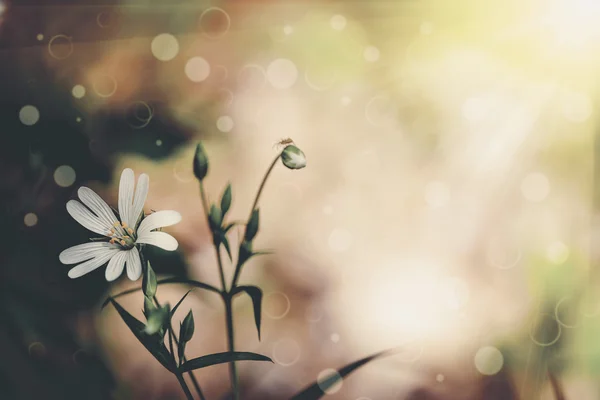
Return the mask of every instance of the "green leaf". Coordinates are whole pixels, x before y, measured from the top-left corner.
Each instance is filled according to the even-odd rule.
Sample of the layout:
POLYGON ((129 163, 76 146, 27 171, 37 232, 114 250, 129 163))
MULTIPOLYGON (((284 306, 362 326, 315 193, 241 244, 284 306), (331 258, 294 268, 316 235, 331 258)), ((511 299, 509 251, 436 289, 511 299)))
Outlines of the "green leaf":
POLYGON ((252 253, 252 256, 263 255, 271 255, 276 253, 273 251, 257 251, 252 253))
POLYGON ((142 282, 142 286, 144 294, 149 298, 153 298, 156 293, 157 287, 157 283, 156 276, 153 270, 149 261, 147 263, 147 267, 144 274, 142 282))
POLYGON ((208 158, 203 146, 201 142, 197 144, 195 155, 194 158, 193 167, 194 173, 197 179, 201 181, 205 178, 208 172, 208 158))
POLYGON ((223 236, 221 240, 226 250, 229 257, 230 261, 232 261, 232 258, 230 246, 228 241, 227 237, 223 236))
POLYGON ((211 229, 213 232, 221 228, 222 218, 223 216, 221 210, 214 204, 213 204, 210 209, 209 218, 211 229))
POLYGON ((249 352, 222 352, 200 357, 189 360, 179 368, 179 372, 183 373, 194 370, 204 368, 209 366, 237 361, 242 361, 246 360, 251 361, 266 361, 273 362, 269 357, 249 352))
POLYGON ((113 305, 125 323, 138 340, 154 357, 162 365, 167 369, 172 372, 175 370, 175 366, 172 361, 171 356, 164 344, 161 337, 149 335, 144 332, 146 325, 135 318, 128 312, 117 302, 113 298, 109 298, 109 302, 113 305))
POLYGON ((238 265, 241 267, 247 260, 251 258, 253 254, 252 249, 252 244, 251 242, 243 241, 240 247, 238 259, 238 265))
POLYGON ((315 400, 319 399, 324 395, 326 390, 335 385, 339 381, 357 369, 363 366, 369 362, 378 358, 394 354, 396 352, 388 350, 363 358, 347 365, 338 370, 337 373, 333 373, 322 380, 317 381, 308 386, 289 400, 315 400))
POLYGON ((253 240, 257 233, 259 228, 259 209, 255 209, 252 213, 247 225, 245 235, 245 240, 249 242, 253 240))
POLYGON ((158 333, 165 333, 170 321, 170 312, 168 303, 165 305, 150 312, 145 329, 145 333, 152 335, 158 333))
POLYGON ((187 296, 193 289, 191 289, 186 292, 186 293, 176 304, 171 311, 171 318, 175 313, 176 311, 183 301, 187 296))
POLYGON ((255 322, 258 334, 259 341, 261 336, 261 311, 263 292, 259 287, 253 286, 239 286, 234 290, 234 295, 243 291, 247 293, 250 297, 253 303, 253 307, 255 322))
MULTIPOLYGON (((220 294, 220 290, 215 287, 205 283, 187 279, 180 277, 173 277, 171 278, 167 278, 157 281, 157 285, 168 284, 185 284, 206 290, 211 291, 215 293, 220 294)), ((137 288, 127 290, 110 297, 106 300, 105 300, 101 306, 102 309, 109 303, 111 298, 117 298, 129 294, 134 293, 142 289, 142 286, 137 288)))
POLYGON ((221 207, 222 215, 224 218, 230 208, 232 200, 232 190, 231 183, 228 183, 228 184, 221 198, 221 207))
POLYGON ((180 341, 188 342, 192 339, 194 332, 194 320, 192 311, 190 310, 184 319, 181 326, 180 337, 180 341))

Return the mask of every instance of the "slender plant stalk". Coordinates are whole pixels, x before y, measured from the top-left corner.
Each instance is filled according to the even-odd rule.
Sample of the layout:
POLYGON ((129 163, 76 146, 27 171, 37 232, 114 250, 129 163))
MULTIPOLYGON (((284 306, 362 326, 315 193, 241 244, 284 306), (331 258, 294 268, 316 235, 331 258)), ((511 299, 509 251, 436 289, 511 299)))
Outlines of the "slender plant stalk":
MULTIPOLYGON (((282 152, 280 152, 273 160, 263 178, 251 209, 248 219, 249 221, 250 219, 254 210, 255 210, 267 180, 270 174, 274 168, 277 162, 281 157, 282 152)), ((241 271, 241 266, 238 260, 235 271, 232 283, 231 289, 232 291, 236 288, 237 284, 241 271)), ((247 228, 247 225, 244 229, 244 235, 247 228)))
MULTIPOLYGON (((168 331, 169 335, 169 342, 171 355, 173 359, 173 363, 177 366, 173 345, 173 339, 177 344, 179 343, 177 338, 172 327, 170 320, 169 321, 168 331)), ((188 399, 193 400, 193 397, 182 374, 178 372, 174 372, 185 394, 188 399)), ((200 387, 192 371, 187 371, 201 400, 206 400, 200 387)), ((157 307, 161 306, 155 295, 153 299, 157 307)), ((186 359, 184 354, 183 358, 185 363, 186 359)))
MULTIPOLYGON (((228 343, 228 348, 230 352, 235 352, 234 335, 233 317, 232 306, 232 298, 230 295, 223 299, 225 300, 226 312, 226 320, 228 343)), ((235 362, 229 363, 232 386, 233 391, 235 400, 239 400, 239 395, 238 378, 236 364, 235 362)))
MULTIPOLYGON (((200 180, 200 189, 203 207, 205 212, 205 216, 207 221, 207 225, 210 231, 209 213, 209 209, 204 188, 203 182, 200 180)), ((224 293, 227 289, 222 264, 220 258, 220 252, 218 246, 215 244, 217 254, 217 258, 219 261, 219 267, 220 277, 222 286, 224 293)), ((214 242, 214 235, 211 229, 211 235, 213 235, 213 244, 214 242)))

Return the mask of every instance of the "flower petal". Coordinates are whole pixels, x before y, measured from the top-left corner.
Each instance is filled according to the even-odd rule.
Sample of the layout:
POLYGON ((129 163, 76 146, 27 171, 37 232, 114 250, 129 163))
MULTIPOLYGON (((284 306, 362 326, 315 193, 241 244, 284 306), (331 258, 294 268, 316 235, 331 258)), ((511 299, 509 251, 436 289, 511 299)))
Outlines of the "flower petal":
POLYGON ((136 243, 143 244, 148 244, 156 246, 161 248, 165 250, 172 251, 176 250, 178 246, 177 240, 172 236, 166 233, 162 232, 148 232, 143 235, 138 237, 136 243))
POLYGON ((118 205, 120 216, 121 221, 129 223, 133 201, 135 178, 133 170, 129 168, 123 170, 120 181, 119 190, 119 194, 118 205))
POLYGON ((110 228, 110 224, 106 223, 91 213, 91 211, 78 201, 74 200, 67 201, 66 207, 68 212, 76 221, 87 229, 91 231, 102 235, 107 236, 108 232, 110 228))
POLYGON ((133 204, 130 215, 130 220, 126 222, 134 229, 136 224, 140 215, 143 210, 144 204, 146 200, 149 187, 149 176, 146 174, 141 174, 138 180, 135 192, 135 196, 133 202, 133 204))
POLYGON ((127 253, 127 275, 130 280, 134 281, 138 280, 141 276, 142 272, 142 267, 140 258, 138 250, 135 247, 125 253, 127 253))
POLYGON ((113 255, 108 264, 105 273, 105 277, 108 282, 111 282, 117 279, 122 273, 125 265, 125 261, 127 257, 127 252, 122 250, 113 255))
POLYGON ((107 242, 91 242, 74 246, 66 249, 59 254, 59 260, 64 264, 74 264, 96 257, 100 254, 104 253, 107 249, 118 249, 118 245, 113 245, 107 242))
POLYGON ((68 272, 68 276, 73 279, 80 277, 96 269, 101 266, 105 263, 117 253, 122 250, 114 249, 106 249, 104 252, 98 255, 94 258, 76 266, 68 272))
POLYGON ((84 204, 91 209, 91 211, 97 215, 99 219, 108 225, 111 226, 118 221, 114 213, 108 205, 99 195, 89 188, 85 187, 81 187, 78 191, 79 197, 84 204))
POLYGON ((147 233, 148 233, 154 229, 173 225, 181 221, 181 214, 175 211, 169 210, 164 210, 153 213, 146 217, 140 224, 138 231, 138 236, 142 236, 147 233))

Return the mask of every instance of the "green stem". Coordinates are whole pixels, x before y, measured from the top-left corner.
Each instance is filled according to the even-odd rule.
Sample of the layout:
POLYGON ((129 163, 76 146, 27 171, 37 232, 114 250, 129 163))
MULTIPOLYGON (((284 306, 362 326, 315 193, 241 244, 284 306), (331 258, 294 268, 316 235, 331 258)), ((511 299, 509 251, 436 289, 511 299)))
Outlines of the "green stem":
POLYGON ((209 214, 209 209, 204 188, 203 182, 200 180, 200 189, 203 207, 205 212, 206 221, 210 231, 213 238, 213 243, 214 243, 217 255, 219 269, 221 282, 223 291, 227 291, 223 268, 221 260, 219 247, 215 241, 214 232, 210 229, 209 214))
MULTIPOLYGON (((230 352, 234 352, 235 347, 234 340, 233 314, 232 309, 232 297, 229 295, 223 297, 225 302, 226 312, 226 320, 228 343, 228 348, 230 352)), ((232 388, 234 395, 234 400, 239 400, 238 376, 235 362, 230 362, 229 365, 232 388)))
MULTIPOLYGON (((257 193, 249 215, 248 220, 249 221, 251 217, 253 212, 256 208, 259 200, 268 178, 275 166, 277 162, 281 157, 282 151, 273 160, 264 176, 257 193)), ((238 280, 241 272, 242 265, 238 262, 235 269, 234 276, 232 282, 231 291, 233 291, 237 285, 238 280)), ((245 237, 245 232, 247 228, 247 224, 244 230, 244 235, 245 237)))
MULTIPOLYGON (((168 330, 169 332, 169 340, 171 355, 173 359, 173 364, 177 365, 173 348, 173 339, 178 346, 179 342, 176 336, 172 327, 171 322, 169 322, 168 330)), ((199 384, 194 376, 192 371, 188 371, 188 375, 189 375, 194 385, 194 387, 199 396, 201 400, 206 400, 199 384)), ((180 373, 176 372, 173 374, 175 374, 187 397, 188 393, 189 393, 188 399, 193 399, 190 392, 188 387, 183 377, 180 373)), ((160 304, 157 299, 154 295, 153 299, 157 307, 160 307, 160 304)), ((186 362, 187 360, 184 354, 183 357, 183 361, 186 362)))

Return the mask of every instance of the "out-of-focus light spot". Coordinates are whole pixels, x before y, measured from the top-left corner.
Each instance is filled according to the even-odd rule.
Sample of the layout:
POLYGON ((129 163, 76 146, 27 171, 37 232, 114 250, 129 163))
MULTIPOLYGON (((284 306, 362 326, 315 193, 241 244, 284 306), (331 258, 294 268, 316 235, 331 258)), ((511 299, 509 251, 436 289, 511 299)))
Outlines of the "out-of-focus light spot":
POLYGON ((353 237, 351 233, 344 229, 334 228, 328 238, 328 242, 330 249, 336 252, 343 252, 348 250, 351 246, 353 242, 353 237))
POLYGON ((528 201, 535 202, 540 202, 544 200, 548 195, 550 191, 550 184, 548 178, 544 174, 535 172, 528 175, 524 178, 521 184, 521 190, 523 195, 528 201))
POLYGON ((347 23, 347 21, 345 17, 341 15, 334 15, 330 20, 330 24, 333 29, 339 31, 340 31, 344 29, 347 23))
POLYGON ((284 293, 280 292, 272 292, 267 294, 264 298, 263 303, 264 303, 263 308, 265 315, 272 319, 281 319, 285 317, 288 313, 291 306, 289 298, 284 293))
POLYGON ((426 22, 422 22, 420 26, 420 33, 424 35, 430 35, 433 31, 433 25, 431 22, 425 21, 426 22))
POLYGON ((193 57, 188 60, 185 66, 185 73, 188 78, 193 82, 199 82, 203 81, 209 77, 210 71, 210 66, 208 62, 204 58, 200 57, 193 57))
POLYGON ((38 41, 42 41, 44 39, 44 35, 40 33, 40 35, 39 33, 36 37, 38 41))
POLYGON ((231 19, 227 12, 221 8, 217 7, 210 7, 201 14, 199 18, 199 25, 204 35, 211 38, 215 39, 225 35, 229 31, 231 24, 231 19))
POLYGON ((368 46, 364 51, 363 55, 366 61, 369 62, 374 62, 378 61, 380 57, 380 53, 379 49, 373 46, 368 46))
POLYGON ((562 264, 568 259, 569 255, 569 248, 563 243, 559 241, 555 241, 557 242, 552 243, 547 247, 546 252, 546 256, 548 260, 555 264, 562 264))
POLYGON ((273 87, 280 89, 286 89, 292 87, 296 82, 298 75, 298 71, 296 66, 290 59, 277 59, 270 63, 266 72, 268 81, 270 82, 273 87))
POLYGON ((521 252, 514 244, 510 244, 503 240, 497 238, 492 240, 488 243, 487 250, 487 261, 493 266, 500 269, 509 269, 515 267, 520 261, 522 256, 521 252))
POLYGON ((444 375, 442 374, 438 374, 436 377, 436 381, 440 383, 442 383, 445 379, 444 375))
POLYGON ((345 96, 341 98, 341 104, 344 106, 346 106, 350 104, 351 102, 351 98, 347 96, 345 96))
POLYGON ((556 320, 556 316, 548 313, 541 313, 532 322, 529 333, 530 338, 532 342, 541 347, 548 347, 554 345, 559 339, 562 333, 562 329, 560 323, 556 320))
POLYGON ((579 315, 579 304, 575 301, 573 297, 567 296, 559 300, 556 305, 555 310, 555 318, 558 323, 562 326, 566 328, 573 328, 577 327, 578 323, 579 315))
POLYGON ((72 38, 67 36, 63 34, 53 36, 48 43, 48 51, 51 57, 60 60, 66 59, 73 53, 74 49, 72 41, 72 38))
POLYGON ((578 123, 582 123, 589 119, 593 111, 593 107, 591 99, 587 94, 578 92, 573 92, 565 96, 562 102, 562 112, 564 117, 570 121, 578 123))
POLYGON ((86 93, 86 90, 84 86, 80 85, 75 85, 72 89, 72 95, 76 98, 80 99, 84 97, 86 93))
POLYGON ((117 90, 118 86, 117 82, 115 78, 109 75, 105 74, 100 74, 94 81, 92 85, 94 90, 98 96, 105 98, 111 97, 117 90))
POLYGON ((337 392, 342 388, 343 384, 343 379, 337 370, 328 368, 322 371, 318 374, 317 380, 318 384, 322 391, 328 394, 333 394, 337 392))
POLYGON ((306 84, 312 89, 319 91, 323 91, 329 89, 333 86, 337 79, 337 75, 335 71, 312 73, 308 70, 306 70, 304 75, 306 84))
POLYGON ((285 25, 283 29, 285 35, 288 35, 292 34, 294 30, 292 26, 290 25, 285 25))
POLYGON ((225 133, 229 132, 233 129, 234 125, 234 123, 233 119, 229 116, 222 116, 220 117, 219 117, 216 124, 218 129, 222 132, 226 132, 225 133))
POLYGON ((311 322, 318 322, 323 316, 323 308, 316 304, 311 304, 306 310, 306 319, 311 322))
POLYGON ((156 142, 156 146, 160 146, 158 147, 162 146, 163 143, 161 139, 157 139, 156 142))
POLYGON ((333 212, 333 207, 329 205, 325 206, 324 205, 322 212, 327 215, 331 215, 333 212))
POLYGON ((54 173, 54 179, 57 185, 63 187, 69 187, 75 182, 76 178, 76 174, 75 170, 71 167, 67 165, 64 165, 57 167, 54 173))
POLYGON ((189 183, 195 179, 193 172, 192 166, 187 162, 181 162, 177 163, 173 168, 173 173, 176 180, 182 183, 189 183))
POLYGON ((446 184, 442 182, 437 181, 433 181, 428 183, 425 188, 425 200, 428 205, 433 208, 439 208, 445 206, 449 202, 450 198, 450 191, 446 184))
POLYGON ((81 117, 76 117, 76 122, 80 123, 82 121, 81 117))
POLYGON ((36 214, 34 213, 27 213, 24 217, 24 224, 29 227, 35 226, 37 224, 38 220, 38 218, 36 214))
POLYGON ((28 347, 28 351, 30 355, 30 356, 37 357, 41 357, 45 355, 46 353, 46 348, 43 343, 39 342, 32 342, 28 347))
POLYGON ((27 106, 22 107, 19 113, 19 119, 24 125, 31 126, 37 123, 39 119, 40 115, 38 110, 35 106, 29 105, 25 105, 27 106))
POLYGON ((272 353, 274 361, 283 366, 289 366, 295 364, 300 358, 301 354, 301 350, 299 344, 295 340, 288 338, 281 340, 274 344, 272 353))
POLYGON ((152 41, 151 44, 151 51, 155 58, 161 61, 168 61, 174 59, 177 55, 179 51, 179 45, 178 41, 176 37, 172 35, 167 33, 157 35, 152 41))
POLYGON ((338 343, 340 339, 340 335, 336 333, 334 333, 330 335, 330 340, 334 343, 338 343))
POLYGON ((475 367, 481 374, 486 375, 494 375, 500 371, 503 367, 504 359, 502 353, 496 348, 492 346, 486 346, 481 348, 477 351, 474 359, 475 367))
POLYGON ((470 122, 479 122, 484 120, 488 117, 489 113, 489 104, 484 98, 473 97, 466 100, 463 104, 462 111, 464 118, 470 122))

